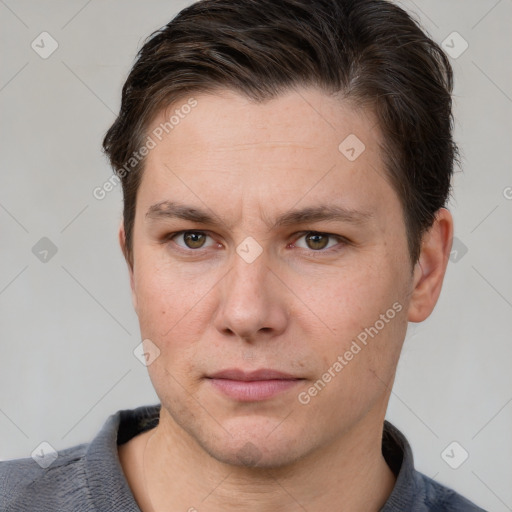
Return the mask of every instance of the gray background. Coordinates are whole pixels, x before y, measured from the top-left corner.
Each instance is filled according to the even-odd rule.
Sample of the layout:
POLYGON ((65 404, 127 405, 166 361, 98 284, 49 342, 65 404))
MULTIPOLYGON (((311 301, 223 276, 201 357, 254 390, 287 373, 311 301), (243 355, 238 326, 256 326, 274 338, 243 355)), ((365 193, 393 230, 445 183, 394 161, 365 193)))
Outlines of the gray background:
MULTIPOLYGON (((117 230, 121 217, 121 191, 119 186, 99 202, 91 193, 112 174, 99 148, 104 132, 113 121, 120 102, 120 89, 136 53, 146 36, 169 21, 189 1, 72 1, 0 0, 0 35, 4 49, 0 74, 1 150, 0 225, 0 293, 1 352, 0 365, 0 459, 28 456, 44 440, 57 450, 91 439, 108 416, 119 409, 158 402, 144 367, 132 354, 140 342, 137 318, 132 308, 127 271, 117 244, 117 230), (30 45, 46 30, 60 46, 45 60, 30 45), (43 236, 58 248, 45 257, 43 236)), ((451 33, 456 31, 469 45, 466 51, 452 60, 456 76, 455 98, 456 138, 462 149, 463 169, 454 178, 455 191, 451 204, 457 238, 439 304, 427 322, 410 325, 387 417, 404 432, 412 444, 418 469, 492 511, 512 510, 512 342, 512 280, 511 263, 512 175, 510 171, 512 110, 511 33, 512 0, 418 1, 401 4, 416 15, 435 40, 449 45, 454 55, 463 49, 463 40, 451 33), (455 440, 470 456, 458 469, 452 469, 440 454, 455 440)), ((460 447, 455 449, 450 462, 461 457, 460 447)))

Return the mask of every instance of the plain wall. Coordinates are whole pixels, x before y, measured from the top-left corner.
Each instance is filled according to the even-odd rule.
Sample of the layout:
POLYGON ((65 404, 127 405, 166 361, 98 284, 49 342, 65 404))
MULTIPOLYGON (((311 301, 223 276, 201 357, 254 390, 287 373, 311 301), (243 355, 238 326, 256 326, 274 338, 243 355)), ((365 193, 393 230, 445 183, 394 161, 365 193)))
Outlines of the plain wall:
MULTIPOLYGON (((0 221, 0 314, 1 336, 0 381, 0 459, 28 456, 41 441, 48 441, 56 450, 91 440, 109 415, 121 409, 158 402, 145 368, 132 354, 140 341, 138 322, 132 307, 127 270, 116 239, 123 201, 119 185, 101 201, 91 192, 109 178, 112 172, 100 150, 102 137, 119 109, 121 86, 145 37, 168 22, 188 1, 66 1, 7 0, 0 4, 0 36, 4 50, 0 75, 1 154, 0 221), (30 45, 45 30, 59 43, 56 51, 44 60, 30 45), (39 259, 48 249, 47 262, 39 259)), ((428 321, 410 326, 386 417, 406 434, 413 448, 417 469, 454 489, 491 511, 512 510, 512 342, 512 288, 511 255, 512 186, 511 159, 512 98, 511 37, 512 1, 489 0, 403 2, 439 44, 445 40, 455 55, 467 40, 468 47, 458 58, 451 58, 455 73, 456 138, 462 152, 462 170, 456 172, 450 208, 455 218, 455 248, 438 305, 428 321), (440 453, 455 440, 469 453, 469 458, 456 470, 447 465, 440 453)))

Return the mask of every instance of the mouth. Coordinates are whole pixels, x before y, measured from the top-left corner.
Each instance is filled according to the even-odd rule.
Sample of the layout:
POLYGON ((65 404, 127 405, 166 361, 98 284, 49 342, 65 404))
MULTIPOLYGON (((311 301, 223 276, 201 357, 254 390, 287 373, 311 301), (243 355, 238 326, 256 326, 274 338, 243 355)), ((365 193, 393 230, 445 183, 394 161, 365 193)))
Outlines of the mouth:
POLYGON ((237 401, 244 402, 263 401, 271 398, 296 386, 305 379, 296 377, 289 374, 270 369, 262 369, 250 372, 247 372, 240 369, 228 369, 216 373, 206 377, 214 388, 226 396, 237 401))

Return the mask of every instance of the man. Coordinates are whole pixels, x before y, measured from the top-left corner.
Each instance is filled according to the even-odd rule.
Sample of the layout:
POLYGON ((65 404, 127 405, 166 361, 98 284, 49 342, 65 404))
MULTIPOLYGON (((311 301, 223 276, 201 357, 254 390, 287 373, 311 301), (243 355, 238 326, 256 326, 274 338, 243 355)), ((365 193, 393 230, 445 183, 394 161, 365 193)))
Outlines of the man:
POLYGON ((421 322, 431 314, 439 296, 451 247, 453 220, 446 207, 456 149, 451 133, 451 67, 442 52, 401 9, 383 0, 205 0, 187 8, 145 44, 124 86, 120 115, 106 135, 103 146, 123 186, 125 211, 118 238, 127 262, 135 310, 138 315, 149 374, 161 404, 113 414, 93 442, 66 450, 44 471, 30 460, 2 463, 0 474, 2 510, 201 511, 469 511, 482 509, 413 469, 412 451, 403 435, 384 418, 408 322, 421 322))

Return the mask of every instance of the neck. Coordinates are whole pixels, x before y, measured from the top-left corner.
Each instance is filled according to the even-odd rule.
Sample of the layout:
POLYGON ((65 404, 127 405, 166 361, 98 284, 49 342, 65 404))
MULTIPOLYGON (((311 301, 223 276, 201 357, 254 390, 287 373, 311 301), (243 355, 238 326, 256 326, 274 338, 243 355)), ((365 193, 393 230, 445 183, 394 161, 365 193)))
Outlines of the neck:
POLYGON ((168 510, 171 503, 173 510, 208 512, 246 510, 250 512, 301 511, 314 512, 328 510, 351 512, 380 510, 393 489, 395 477, 382 456, 382 428, 385 414, 370 411, 358 424, 331 443, 289 466, 276 468, 253 468, 225 464, 216 460, 208 454, 175 423, 162 407, 158 426, 146 435, 139 467, 143 468, 142 477, 145 483, 145 497, 138 502, 144 512, 157 512, 168 510))

